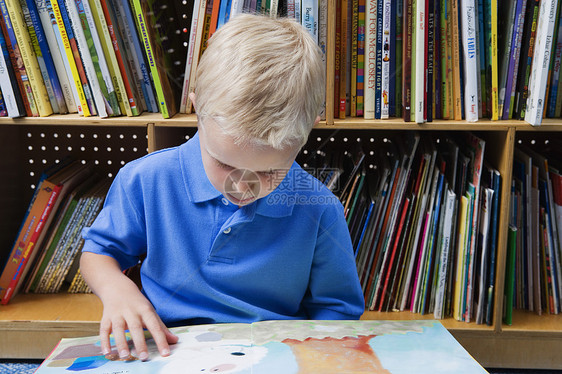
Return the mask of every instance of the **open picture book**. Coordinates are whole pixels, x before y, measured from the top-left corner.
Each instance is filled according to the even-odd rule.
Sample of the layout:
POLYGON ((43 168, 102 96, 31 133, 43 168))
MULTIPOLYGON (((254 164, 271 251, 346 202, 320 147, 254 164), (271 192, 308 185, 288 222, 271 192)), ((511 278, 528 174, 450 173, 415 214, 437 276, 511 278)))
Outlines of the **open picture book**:
POLYGON ((163 373, 262 373, 266 374, 315 373, 419 373, 471 373, 487 373, 437 320, 406 321, 268 321, 251 323, 200 325, 172 328, 173 332, 179 336, 179 342, 171 347, 172 354, 168 357, 160 357, 154 342, 147 334, 150 358, 145 362, 138 360, 131 340, 131 357, 128 361, 119 360, 116 350, 105 356, 101 354, 99 336, 91 337, 63 339, 37 370, 35 374, 60 373, 146 374, 163 373))

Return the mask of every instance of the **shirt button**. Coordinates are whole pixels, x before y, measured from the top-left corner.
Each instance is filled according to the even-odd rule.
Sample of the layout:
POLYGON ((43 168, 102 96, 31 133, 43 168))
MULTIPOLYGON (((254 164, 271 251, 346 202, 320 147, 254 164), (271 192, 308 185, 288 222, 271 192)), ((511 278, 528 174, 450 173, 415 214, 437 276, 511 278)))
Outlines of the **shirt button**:
POLYGON ((229 201, 225 198, 223 196, 222 201, 222 203, 225 205, 229 205, 229 201))
POLYGON ((229 227, 222 232, 225 234, 229 234, 231 231, 231 227, 229 227))

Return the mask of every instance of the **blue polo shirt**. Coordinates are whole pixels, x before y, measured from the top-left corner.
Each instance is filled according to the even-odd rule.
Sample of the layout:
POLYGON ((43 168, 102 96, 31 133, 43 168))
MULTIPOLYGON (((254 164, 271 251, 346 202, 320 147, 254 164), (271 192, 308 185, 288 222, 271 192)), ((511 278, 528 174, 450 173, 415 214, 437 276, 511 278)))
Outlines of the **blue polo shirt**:
POLYGON ((140 256, 147 255, 141 267, 142 290, 166 324, 241 322, 280 319, 357 319, 364 312, 364 302, 357 274, 352 247, 341 204, 327 188, 295 163, 280 185, 268 196, 241 208, 229 202, 212 185, 206 176, 201 157, 199 139, 197 135, 179 147, 157 151, 125 165, 116 176, 107 196, 104 207, 91 227, 84 229, 84 251, 111 256, 125 269, 137 264, 140 256))

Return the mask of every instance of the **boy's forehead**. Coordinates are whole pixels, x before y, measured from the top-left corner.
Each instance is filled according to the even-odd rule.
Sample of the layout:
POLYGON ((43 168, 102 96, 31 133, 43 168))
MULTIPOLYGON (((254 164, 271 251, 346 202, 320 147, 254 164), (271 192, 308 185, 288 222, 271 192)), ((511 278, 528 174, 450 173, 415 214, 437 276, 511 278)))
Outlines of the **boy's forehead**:
POLYGON ((257 171, 266 171, 272 169, 277 169, 290 168, 298 153, 299 147, 293 147, 280 150, 266 145, 251 144, 251 143, 241 145, 236 143, 231 135, 225 133, 219 125, 213 119, 205 119, 205 122, 200 124, 199 128, 202 141, 202 145, 210 156, 223 163, 236 168, 257 171))

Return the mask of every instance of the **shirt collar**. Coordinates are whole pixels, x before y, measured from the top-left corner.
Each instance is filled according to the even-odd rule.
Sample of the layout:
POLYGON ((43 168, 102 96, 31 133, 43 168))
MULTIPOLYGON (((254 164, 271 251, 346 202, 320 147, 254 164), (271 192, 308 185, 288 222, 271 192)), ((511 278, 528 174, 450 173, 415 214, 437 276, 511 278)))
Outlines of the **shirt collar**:
POLYGON ((220 191, 216 190, 207 177, 202 160, 198 132, 192 138, 179 147, 180 153, 180 163, 187 194, 191 201, 197 203, 211 200, 221 196, 220 191))
POLYGON ((273 217, 283 217, 291 215, 295 204, 295 187, 294 189, 295 173, 301 167, 294 161, 291 168, 277 188, 268 195, 254 203, 257 204, 256 213, 264 216, 273 217))
MULTIPOLYGON (((222 195, 211 183, 207 177, 202 160, 198 132, 192 138, 179 147, 180 153, 180 161, 182 173, 187 194, 192 202, 197 203, 209 201, 222 196, 222 195)), ((258 200, 247 207, 249 213, 254 212, 263 216, 274 217, 283 217, 291 215, 295 203, 294 199, 290 198, 291 192, 294 191, 294 176, 295 170, 300 168, 296 162, 294 162, 289 172, 279 186, 271 193, 267 196, 258 200)))

